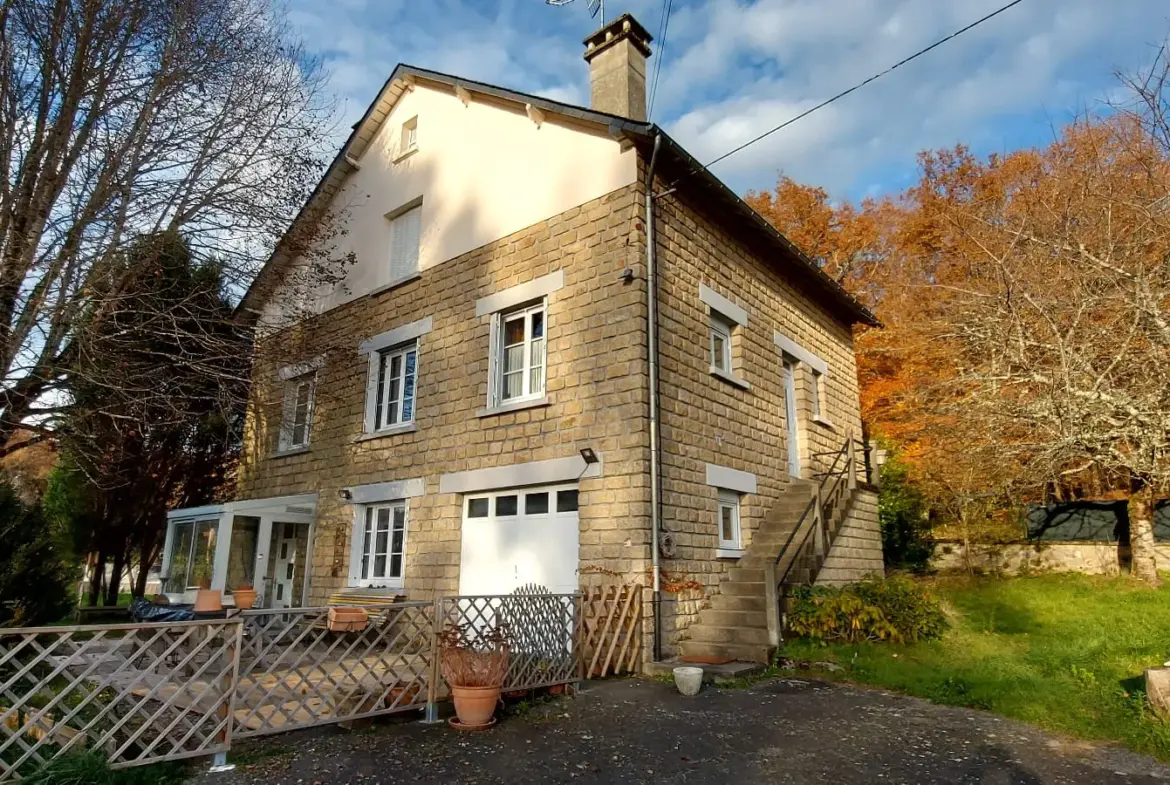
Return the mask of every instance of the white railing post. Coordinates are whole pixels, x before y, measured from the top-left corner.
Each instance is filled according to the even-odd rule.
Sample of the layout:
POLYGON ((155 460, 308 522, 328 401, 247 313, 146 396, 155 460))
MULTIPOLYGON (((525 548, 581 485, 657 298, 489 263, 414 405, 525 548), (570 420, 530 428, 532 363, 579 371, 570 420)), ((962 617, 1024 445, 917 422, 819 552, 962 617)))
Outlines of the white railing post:
POLYGON ((767 620, 767 627, 770 647, 777 647, 782 643, 781 630, 781 612, 779 595, 777 583, 776 566, 774 561, 768 561, 765 567, 765 593, 767 620))

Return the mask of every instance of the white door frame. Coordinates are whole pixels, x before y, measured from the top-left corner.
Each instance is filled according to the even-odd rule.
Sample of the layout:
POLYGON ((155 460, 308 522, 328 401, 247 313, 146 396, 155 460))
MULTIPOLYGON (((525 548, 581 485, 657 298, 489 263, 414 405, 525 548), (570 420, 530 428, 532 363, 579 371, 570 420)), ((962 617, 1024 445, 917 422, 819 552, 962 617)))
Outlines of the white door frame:
POLYGON ((795 370, 795 362, 786 356, 782 360, 782 374, 784 390, 786 416, 788 461, 787 466, 789 475, 793 477, 800 477, 801 469, 799 446, 799 436, 800 428, 796 395, 795 370))

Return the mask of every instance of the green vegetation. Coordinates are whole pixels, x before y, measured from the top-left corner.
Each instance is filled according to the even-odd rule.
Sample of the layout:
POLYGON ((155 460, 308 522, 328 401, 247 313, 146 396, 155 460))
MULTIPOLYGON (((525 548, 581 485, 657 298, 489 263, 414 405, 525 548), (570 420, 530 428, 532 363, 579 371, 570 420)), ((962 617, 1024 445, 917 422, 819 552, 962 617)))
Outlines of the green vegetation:
POLYGON ((879 499, 879 516, 884 557, 887 568, 905 570, 921 574, 927 572, 934 547, 931 521, 928 516, 928 502, 922 491, 909 477, 909 467, 894 451, 881 469, 881 479, 879 499))
POLYGON ((111 769, 105 758, 96 752, 88 751, 83 753, 69 754, 55 760, 32 775, 20 781, 26 785, 178 785, 184 781, 184 770, 180 765, 168 763, 122 769, 111 769))
POLYGON ((938 602, 923 586, 904 576, 895 576, 879 580, 869 580, 838 588, 818 587, 801 587, 794 592, 792 606, 788 614, 788 626, 797 634, 818 641, 835 641, 851 643, 866 641, 916 642, 939 639, 947 628, 947 621, 938 602))
POLYGON ((870 643, 826 645, 802 639, 788 643, 780 653, 792 659, 836 662, 844 670, 824 675, 889 688, 941 703, 989 710, 1049 729, 1090 739, 1119 741, 1136 750, 1170 760, 1170 727, 1152 714, 1145 699, 1143 670, 1170 660, 1170 588, 1156 590, 1127 578, 1097 578, 1080 575, 1051 575, 1012 579, 938 579, 921 582, 942 599, 952 626, 941 640, 913 645, 870 643))

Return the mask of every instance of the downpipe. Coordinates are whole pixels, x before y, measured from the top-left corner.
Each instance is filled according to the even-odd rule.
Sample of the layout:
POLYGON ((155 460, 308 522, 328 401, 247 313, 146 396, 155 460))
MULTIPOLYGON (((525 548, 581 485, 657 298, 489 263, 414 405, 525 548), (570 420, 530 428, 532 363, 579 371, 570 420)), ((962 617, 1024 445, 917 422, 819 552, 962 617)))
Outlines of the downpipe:
POLYGON ((654 614, 653 635, 653 655, 655 663, 662 661, 662 637, 660 539, 661 520, 660 509, 661 482, 660 465, 658 378, 657 297, 654 209, 654 178, 661 142, 661 133, 656 133, 647 176, 645 200, 645 209, 647 248, 646 252, 648 303, 648 318, 647 341, 649 372, 649 404, 652 546, 652 601, 654 614))

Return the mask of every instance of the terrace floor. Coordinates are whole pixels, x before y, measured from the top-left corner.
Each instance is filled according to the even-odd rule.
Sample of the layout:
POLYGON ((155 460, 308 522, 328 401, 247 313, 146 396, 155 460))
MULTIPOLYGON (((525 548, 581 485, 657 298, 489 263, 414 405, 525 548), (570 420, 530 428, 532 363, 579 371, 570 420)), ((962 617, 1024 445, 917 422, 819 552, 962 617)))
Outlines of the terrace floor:
POLYGON ((697 698, 683 698, 667 683, 637 680, 590 681, 579 697, 546 702, 503 718, 493 731, 463 734, 445 726, 390 719, 358 732, 326 728, 273 737, 240 745, 232 754, 235 772, 197 775, 196 785, 360 784, 419 783, 686 783, 720 785, 747 783, 966 783, 1042 785, 1073 783, 1166 783, 1170 768, 1124 749, 1064 739, 988 713, 938 706, 916 699, 863 688, 793 678, 767 681, 745 689, 706 688, 697 698))

